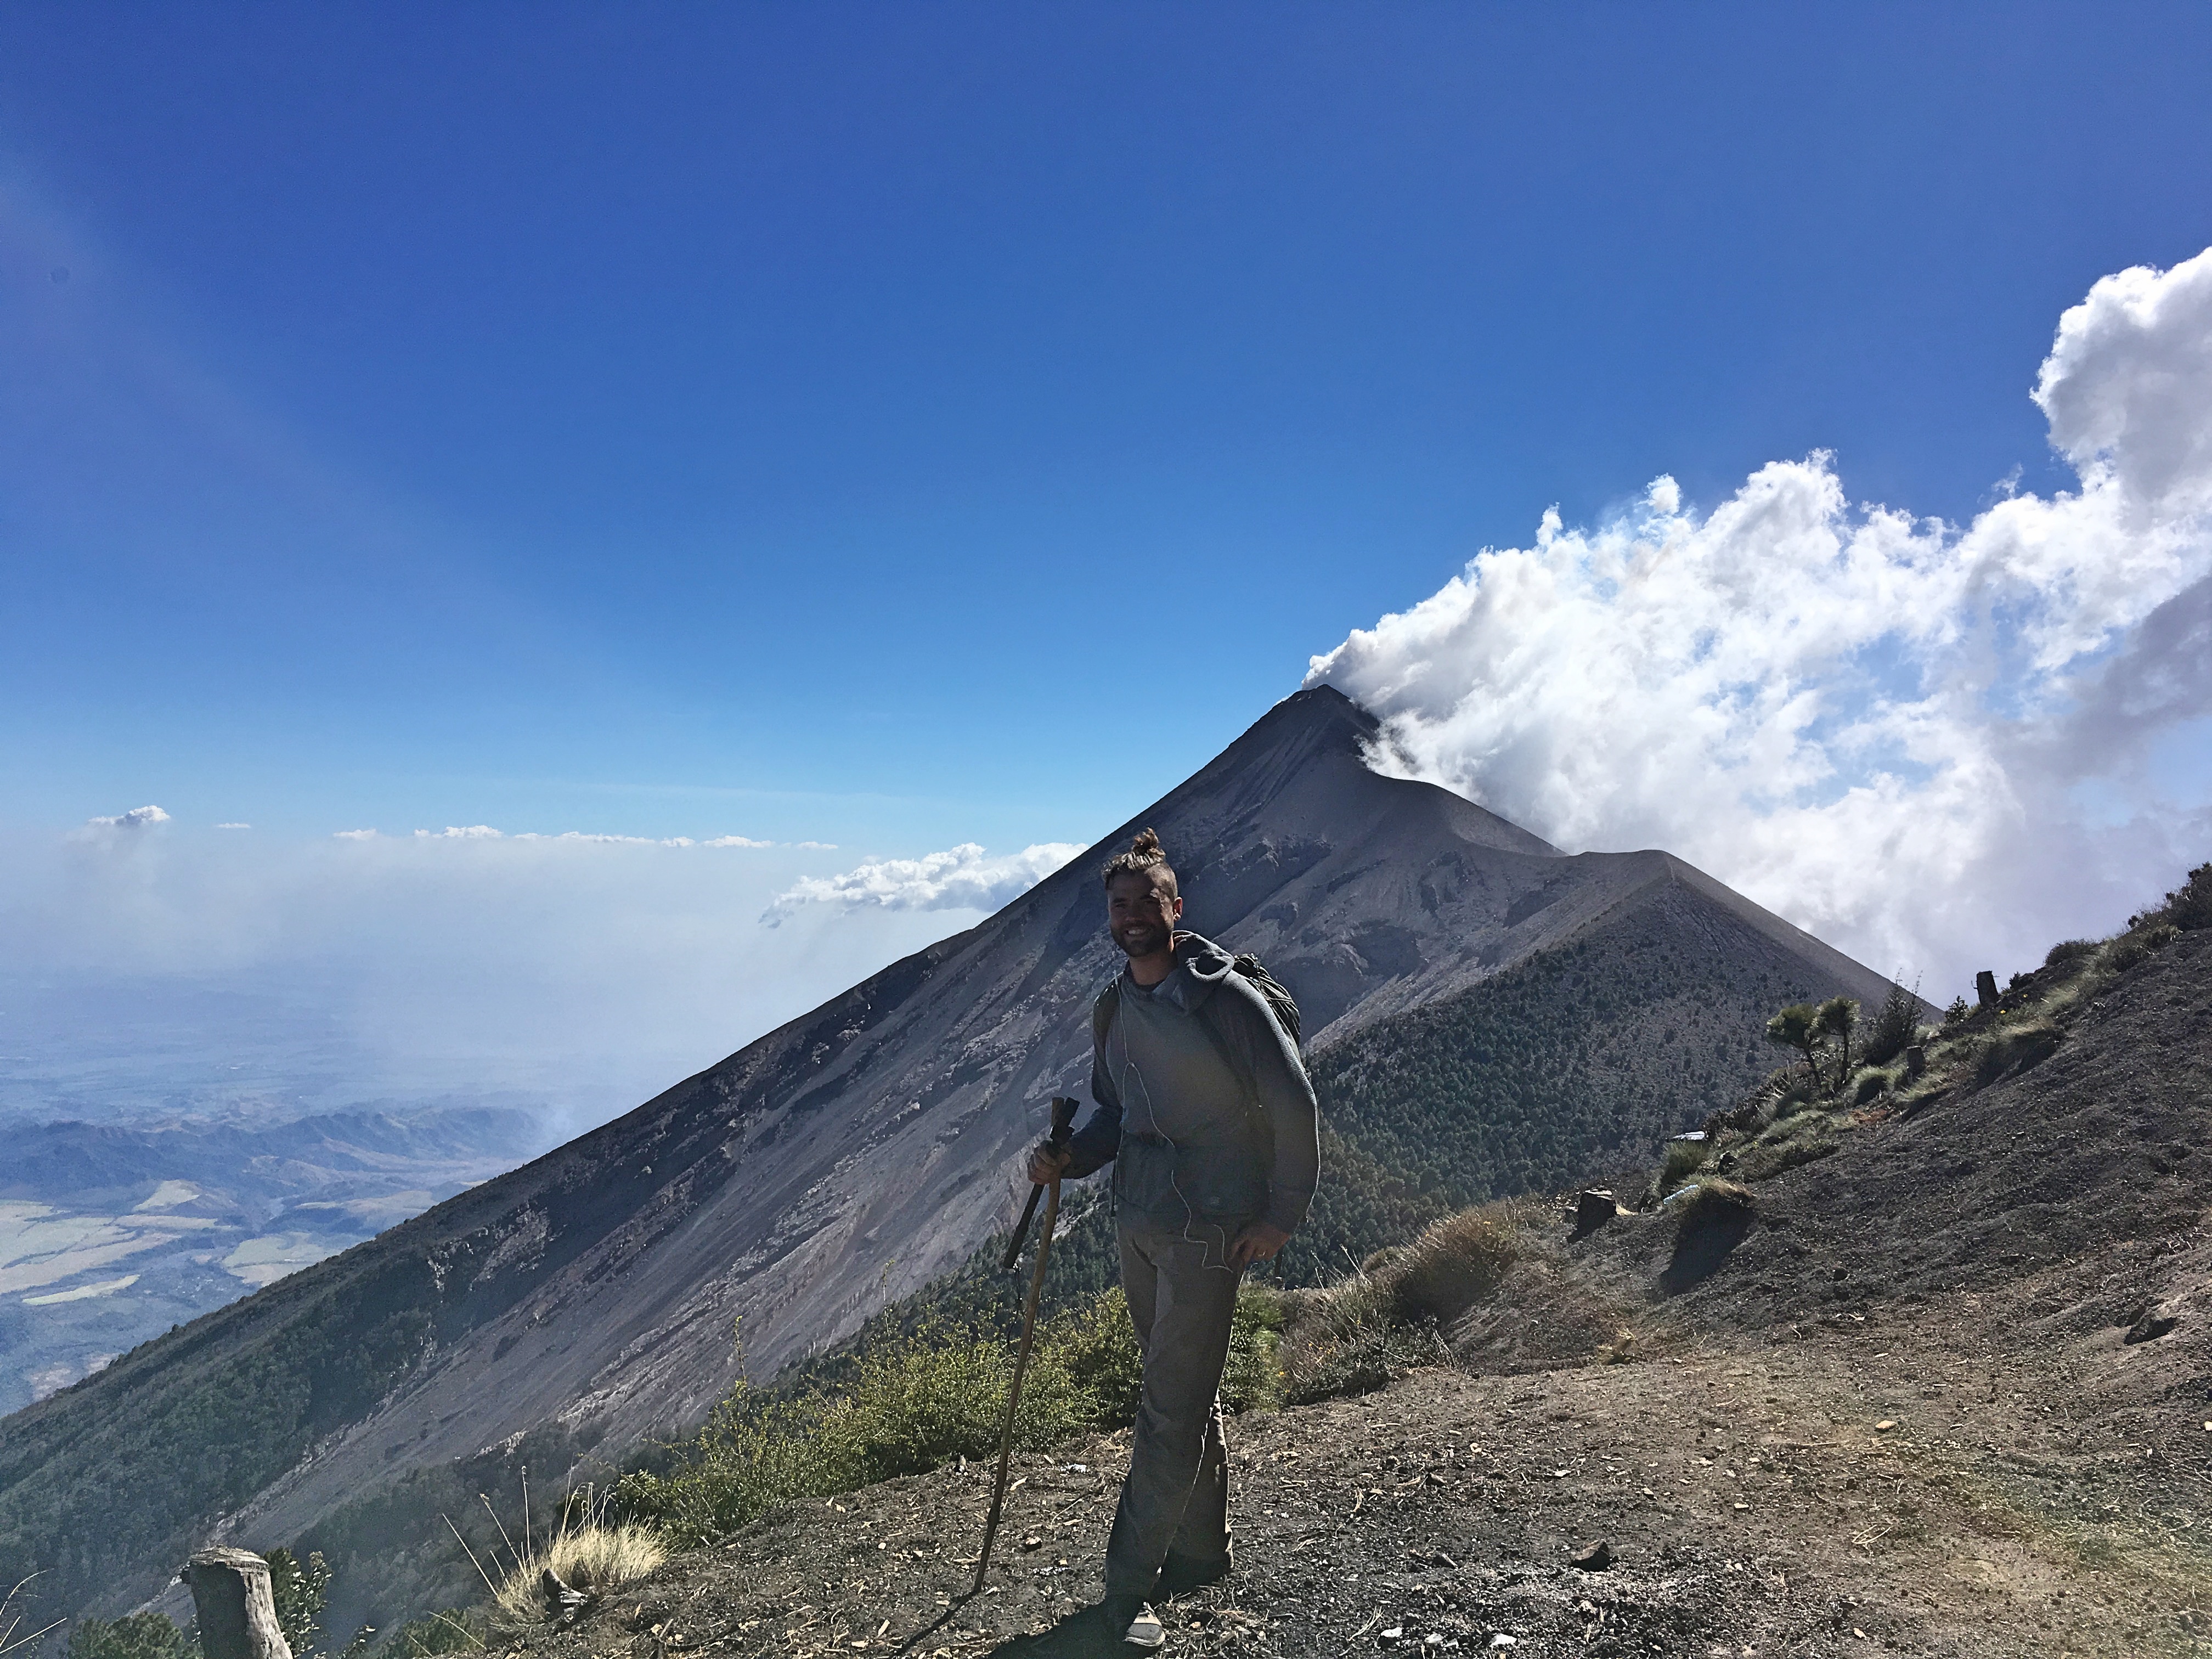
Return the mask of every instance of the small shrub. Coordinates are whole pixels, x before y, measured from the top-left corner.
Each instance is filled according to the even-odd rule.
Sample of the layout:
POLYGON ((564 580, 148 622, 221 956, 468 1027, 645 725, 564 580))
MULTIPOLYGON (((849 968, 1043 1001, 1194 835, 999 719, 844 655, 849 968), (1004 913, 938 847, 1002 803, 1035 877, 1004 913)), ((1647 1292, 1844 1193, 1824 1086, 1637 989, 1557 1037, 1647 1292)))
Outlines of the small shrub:
POLYGON ((1071 1383, 1089 1396, 1095 1419, 1102 1425, 1133 1422, 1141 1392, 1142 1364, 1124 1292, 1118 1286, 1102 1294, 1088 1308, 1061 1321, 1043 1339, 1058 1346, 1071 1383))
POLYGON ((1402 1326, 1447 1325, 1494 1289, 1520 1251, 1517 1233, 1504 1206, 1488 1206, 1450 1217, 1427 1228, 1402 1256, 1376 1278, 1388 1292, 1391 1318, 1402 1326))
POLYGON ((1711 1142, 1674 1139, 1667 1143, 1657 1179, 1658 1187, 1662 1196, 1674 1190, 1707 1162, 1712 1150, 1711 1142))
POLYGON ((1777 1100, 1772 1111, 1772 1122, 1778 1123, 1795 1118, 1814 1109, 1818 1103, 1808 1093, 1793 1092, 1777 1100))
POLYGON ((2148 941, 2148 930, 2136 930, 2121 934, 2106 946, 2100 960, 2103 967, 2115 974, 2124 974, 2147 959, 2154 948, 2148 941))
POLYGON ((1869 1066, 1884 1066, 1918 1038, 1920 1008, 1918 995, 1892 981, 1881 1006, 1867 1029, 1862 1047, 1861 1060, 1869 1066))
POLYGON ((319 1621, 326 1604, 332 1574, 320 1553, 310 1553, 304 1566, 289 1549, 280 1547, 264 1555, 270 1569, 271 1594, 278 1624, 295 1658, 301 1659, 314 1649, 322 1632, 319 1621))
POLYGON ((1754 1142, 1741 1157, 1737 1170, 1746 1180, 1766 1180, 1789 1169, 1824 1158, 1838 1150, 1839 1144, 1826 1115, 1801 1116, 1785 1126, 1778 1125, 1754 1142))
POLYGON ((1856 1000, 1840 994, 1823 1001, 1814 1012, 1814 1032, 1825 1048, 1832 1044, 1836 1051, 1830 1093, 1839 1088, 1850 1069, 1852 1034, 1856 1027, 1859 1006, 1856 1000))
POLYGON ((1747 1210, 1754 1206, 1753 1196, 1747 1188, 1736 1182, 1717 1176, 1705 1176, 1696 1182, 1680 1195, 1673 1200, 1668 1207, 1678 1217, 1678 1225, 1686 1227, 1723 1210, 1747 1210))
POLYGON ((1802 1067, 1784 1066, 1769 1074, 1764 1086, 1771 1099, 1771 1114, 1776 1117, 1784 1115, 1815 1097, 1818 1092, 1818 1080, 1814 1074, 1802 1067))
POLYGON ((1281 1342, 1283 1398, 1291 1404, 1376 1389, 1419 1366, 1450 1363, 1451 1350, 1443 1331, 1492 1295, 1522 1253, 1524 1242, 1515 1206, 1499 1202, 1461 1212, 1433 1224, 1411 1244, 1384 1259, 1375 1272, 1362 1272, 1326 1291, 1299 1293, 1282 1304, 1287 1320, 1281 1342))
MULTIPOLYGON (((934 1468, 961 1455, 979 1459, 994 1454, 1000 1441, 1016 1344, 1012 1341, 977 1341, 964 1331, 940 1331, 864 1361, 851 1394, 830 1404, 816 1427, 816 1437, 836 1492, 934 1468)), ((1089 1428, 1094 1417, 1090 1401, 1072 1383, 1064 1352, 1055 1343, 1041 1341, 1033 1349, 1014 1432, 1024 1446, 1043 1446, 1089 1428)))
POLYGON ((1817 1057, 1820 1039, 1820 1010, 1808 1002, 1786 1006, 1768 1019, 1764 1031, 1766 1040, 1780 1047, 1794 1049, 1802 1054, 1817 1086, 1819 1072, 1817 1057))
POLYGON ((1432 1324, 1408 1328, 1391 1318, 1389 1293, 1375 1279, 1358 1274, 1334 1288, 1304 1294, 1291 1310, 1283 1344, 1282 1391, 1286 1404, 1304 1404, 1328 1398, 1376 1391, 1419 1366, 1449 1363, 1449 1352, 1443 1335, 1432 1324))
POLYGON ((522 1626, 557 1615, 562 1610, 548 1605, 543 1576, 549 1570, 570 1589, 593 1600, 648 1576, 666 1560, 667 1547, 653 1531, 634 1524, 585 1524, 562 1528, 543 1550, 524 1553, 499 1588, 495 1604, 507 1620, 522 1626))
MULTIPOLYGON (((1249 1282, 1241 1287, 1233 1316, 1231 1345, 1221 1389, 1224 1404, 1237 1413, 1273 1411, 1279 1407, 1283 1399, 1283 1376, 1279 1354, 1280 1338, 1287 1319, 1283 1293, 1269 1285, 1249 1282)), ((1115 1417, 1110 1425, 1118 1427, 1133 1419, 1133 1408, 1127 1417, 1115 1417)))
MULTIPOLYGON (((684 1547, 713 1541, 773 1510, 804 1498, 830 1496, 902 1475, 925 1472, 963 1456, 979 1460, 994 1456, 1000 1441, 1017 1344, 951 1325, 927 1325, 861 1353, 857 1374, 842 1391, 762 1399, 741 1385, 723 1400, 668 1474, 631 1472, 615 1486, 613 1512, 652 1525, 671 1541, 684 1547)), ((1138 1411, 1143 1372, 1126 1296, 1117 1287, 1037 1331, 1014 1428, 1017 1447, 1038 1449, 1084 1431, 1127 1426, 1138 1411)), ((1281 1292, 1252 1283, 1239 1290, 1221 1393, 1232 1411, 1271 1410, 1283 1397, 1278 1342, 1286 1317, 1281 1292)))
POLYGON ((2059 941, 2051 947, 2046 956, 2045 967, 2056 968, 2093 954, 2100 948, 2097 941, 2082 939, 2059 941))
POLYGON ((1943 1018, 1943 1024, 1946 1028, 1954 1027, 1964 1022, 1970 1017, 1972 1011, 1965 997, 1960 994, 1946 1010, 1943 1018))
POLYGON ((2181 930, 2197 930, 2212 927, 2212 862, 2195 867, 2180 887, 2166 896, 2163 908, 2167 921, 2181 930))
POLYGON ((2063 1041, 2063 1032, 2052 1024, 2039 1021, 2028 1024, 2005 1028, 1994 1034, 1975 1059, 1975 1082, 1983 1086, 2027 1070, 2054 1054, 2063 1041))
POLYGON ((128 1614, 112 1621, 90 1617, 77 1620, 70 1633, 65 1648, 66 1659, 197 1659, 197 1650, 179 1628, 164 1614, 149 1612, 128 1614))
POLYGON ((1896 1080, 1895 1073, 1885 1069, 1869 1066, 1861 1070, 1853 1079, 1850 1089, 1850 1103, 1856 1106, 1863 1106, 1893 1087, 1896 1080))

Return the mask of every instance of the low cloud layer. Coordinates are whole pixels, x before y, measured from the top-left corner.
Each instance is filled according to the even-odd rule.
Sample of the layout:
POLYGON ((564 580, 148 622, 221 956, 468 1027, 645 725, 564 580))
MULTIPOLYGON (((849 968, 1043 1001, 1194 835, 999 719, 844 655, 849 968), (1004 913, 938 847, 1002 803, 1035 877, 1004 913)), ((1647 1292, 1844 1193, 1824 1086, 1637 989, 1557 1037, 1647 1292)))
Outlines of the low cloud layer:
POLYGON ((2049 496, 2009 494, 1963 528, 1850 500, 1828 454, 1770 464, 1710 511, 1686 505, 1673 479, 1660 477, 1632 510, 1596 528, 1570 528, 1548 512, 1529 548, 1485 550, 1436 595, 1315 659, 1307 682, 1334 684, 1385 720, 1377 766, 1452 787, 1571 851, 1664 846, 1878 968, 1925 975, 1929 993, 1947 998, 1979 966, 2021 967, 2064 933, 2109 930, 2189 865, 2212 854, 2212 250, 2169 270, 2135 268, 2100 280, 2063 319, 2033 393, 2079 487, 2049 496))
MULTIPOLYGON (((0 834, 0 933, 11 947, 0 969, 0 1050, 10 1061, 8 1112, 96 1115, 198 1109, 232 1098, 270 1110, 319 1109, 359 1101, 495 1096, 544 1101, 569 1133, 626 1109, 971 919, 896 907, 801 906, 771 929, 761 919, 780 894, 837 866, 835 850, 730 836, 696 841, 596 834, 238 835, 149 818, 142 810, 64 835, 0 834)), ((943 908, 994 902, 988 883, 946 891, 943 908)))
MULTIPOLYGON (((556 833, 520 831, 511 835, 490 825, 447 826, 437 831, 416 828, 411 834, 417 840, 511 840, 526 842, 544 841, 591 844, 720 848, 768 848, 781 847, 808 850, 836 850, 836 844, 811 840, 784 843, 732 834, 702 840, 685 836, 653 837, 611 833, 570 830, 556 833)), ((333 831, 333 838, 343 841, 378 840, 382 832, 371 827, 333 831)), ((247 829, 247 823, 216 824, 219 829, 247 829)), ((112 823, 119 820, 104 818, 93 820, 96 823, 112 823)))
POLYGON ((848 872, 826 878, 805 878, 779 896, 763 919, 771 926, 809 906, 830 906, 842 911, 873 908, 889 910, 998 909, 1085 850, 1081 843, 1034 844, 1016 854, 992 857, 977 843, 964 844, 918 859, 865 862, 848 872))

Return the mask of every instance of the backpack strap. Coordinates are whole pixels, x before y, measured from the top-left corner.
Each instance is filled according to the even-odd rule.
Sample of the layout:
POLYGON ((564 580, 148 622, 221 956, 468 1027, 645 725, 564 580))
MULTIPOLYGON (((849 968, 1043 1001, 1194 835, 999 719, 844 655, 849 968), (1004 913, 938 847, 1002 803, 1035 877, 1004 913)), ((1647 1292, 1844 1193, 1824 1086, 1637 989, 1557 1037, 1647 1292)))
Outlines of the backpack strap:
POLYGON ((1091 1021, 1094 1053, 1103 1056, 1109 1032, 1119 1011, 1118 974, 1094 1000, 1091 1021))

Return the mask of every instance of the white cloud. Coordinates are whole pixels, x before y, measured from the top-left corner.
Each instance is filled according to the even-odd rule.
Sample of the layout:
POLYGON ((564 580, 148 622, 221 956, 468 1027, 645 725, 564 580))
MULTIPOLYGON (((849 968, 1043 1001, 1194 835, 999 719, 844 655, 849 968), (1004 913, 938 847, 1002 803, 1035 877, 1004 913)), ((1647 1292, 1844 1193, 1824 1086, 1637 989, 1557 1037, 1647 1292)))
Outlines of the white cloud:
POLYGON ((169 822, 172 816, 157 805, 147 805, 112 816, 95 817, 88 820, 86 827, 89 829, 114 829, 131 830, 169 822))
POLYGON ((645 837, 393 836, 364 829, 332 836, 151 835, 100 830, 35 836, 0 826, 0 935, 9 939, 0 990, 36 967, 43 1006, 87 1010, 10 1038, 39 1065, 17 1067, 11 1109, 38 1109, 28 1073, 64 1080, 54 1109, 78 1098, 90 1066, 132 1101, 167 1102, 185 1088, 178 1077, 262 1079, 263 1105, 447 1097, 515 1090, 561 1107, 565 1133, 628 1108, 961 924, 937 912, 815 906, 770 929, 761 920, 779 893, 832 862, 822 850, 771 846, 713 853, 645 837), (172 1005, 189 1012, 149 1037, 134 1023, 172 1005), (297 1089, 267 1082, 297 1073, 297 1089))
POLYGON ((969 908, 988 912, 998 909, 1085 850, 1082 843, 1033 844, 1018 854, 990 857, 980 844, 964 844, 921 858, 866 862, 847 872, 826 878, 805 878, 780 895, 763 919, 772 924, 808 904, 829 903, 848 909, 871 908, 915 910, 969 908))
POLYGON ((1880 506, 1851 507, 1827 454, 1765 465, 1709 514, 1686 507, 1674 479, 1661 477, 1632 511, 1594 530, 1569 529, 1548 512, 1530 548, 1484 550, 1437 593, 1315 659, 1308 681, 1333 683, 1386 720, 1379 767, 1447 783, 1569 849, 1666 846, 1878 967, 1924 970, 1946 995, 1977 965, 2016 967, 2061 933, 2111 927, 2184 866, 2212 854, 2212 779, 2172 756, 2204 746, 2212 690, 2212 250, 2166 273, 2136 268, 2101 280, 2063 319, 2033 394, 2080 485, 2047 498, 2009 489, 1964 529, 1880 506))
POLYGON ((252 823, 244 822, 226 822, 216 823, 214 827, 219 830, 244 830, 252 829, 252 823))
POLYGON ((440 832, 417 829, 413 834, 419 839, 450 839, 489 840, 502 838, 502 831, 490 826, 480 825, 465 827, 448 826, 440 832))

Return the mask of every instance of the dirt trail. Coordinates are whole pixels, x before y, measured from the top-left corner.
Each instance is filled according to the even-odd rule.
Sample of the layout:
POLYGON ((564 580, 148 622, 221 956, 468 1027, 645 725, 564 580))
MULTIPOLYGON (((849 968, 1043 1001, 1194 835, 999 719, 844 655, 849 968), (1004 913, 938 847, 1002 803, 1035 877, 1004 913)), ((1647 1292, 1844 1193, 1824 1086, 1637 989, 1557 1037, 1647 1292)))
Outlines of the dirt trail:
MULTIPOLYGON (((1237 1574, 1164 1608, 1174 1653, 1340 1659, 1496 1650, 1519 1656, 2212 1656, 2212 933, 2191 933, 2135 973, 2039 1068, 1896 1122, 1873 1115, 1843 1151, 1759 1187, 1756 1219, 1694 1285, 1668 1287, 1673 1218, 1628 1216, 1552 1257, 1547 1283, 1629 1319, 1633 1361, 1503 1375, 1421 1370, 1379 1394, 1240 1419, 1233 1425, 1237 1574), (1572 1565, 1601 1541, 1613 1558, 1601 1571, 1572 1565)), ((1111 1436, 1022 1463, 988 1589, 968 1597, 988 1472, 971 1466, 893 1482, 768 1522, 721 1547, 678 1559, 639 1592, 520 1644, 558 1659, 1023 1659, 1106 1651, 1088 1614, 1127 1443, 1111 1436)))
MULTIPOLYGON (((2177 1510, 2209 1489, 2197 1421, 2090 1420, 2021 1398, 2020 1367, 1992 1349, 1937 1349, 1874 1315, 1753 1350, 1702 1347, 1633 1364, 1490 1378, 1425 1370, 1379 1395, 1241 1420, 1235 1427, 1238 1572, 1167 1609, 1175 1650, 1309 1656, 1486 1650, 1503 1633, 1516 1655, 2156 1654, 2212 1651, 2212 1589, 2200 1540, 2173 1536, 2177 1510), (1601 1540, 1613 1565, 1592 1572, 1570 1563, 1601 1540)), ((726 1547, 681 1559, 639 1594, 534 1645, 575 1659, 659 1659, 695 1651, 788 1659, 892 1653, 940 1659, 1099 1651, 1087 1618, 1127 1445, 1118 1435, 1021 1464, 988 1591, 968 1599, 988 1472, 975 1466, 890 1483, 765 1524, 726 1547)))

